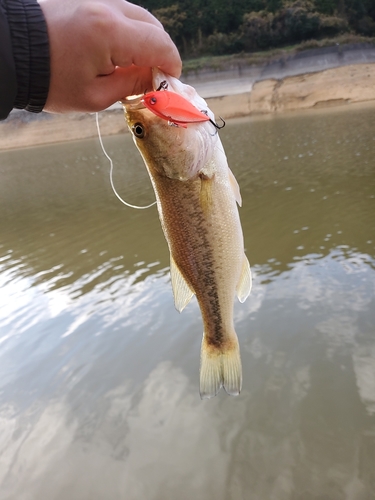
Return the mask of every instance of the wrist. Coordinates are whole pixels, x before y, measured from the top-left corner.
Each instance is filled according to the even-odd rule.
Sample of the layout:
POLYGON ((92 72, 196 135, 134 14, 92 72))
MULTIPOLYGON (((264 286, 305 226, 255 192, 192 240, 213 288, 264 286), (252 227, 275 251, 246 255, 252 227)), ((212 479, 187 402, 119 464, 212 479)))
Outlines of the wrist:
POLYGON ((14 61, 16 70, 17 84, 17 92, 14 107, 27 110, 35 113, 42 111, 47 99, 49 86, 50 74, 49 45, 47 27, 43 13, 39 5, 36 0, 6 0, 6 7, 12 43, 14 61))

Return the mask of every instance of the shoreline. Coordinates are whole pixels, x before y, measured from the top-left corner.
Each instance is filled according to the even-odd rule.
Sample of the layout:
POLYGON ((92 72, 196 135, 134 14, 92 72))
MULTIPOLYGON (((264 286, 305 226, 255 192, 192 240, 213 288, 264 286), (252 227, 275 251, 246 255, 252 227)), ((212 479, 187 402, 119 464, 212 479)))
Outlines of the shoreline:
MULTIPOLYGON (((229 88, 224 88, 222 94, 206 98, 207 103, 214 113, 226 120, 232 118, 289 112, 307 109, 316 109, 375 101, 375 63, 365 63, 353 64, 312 72, 306 72, 291 76, 285 76, 281 78, 273 77, 248 84, 248 90, 238 93, 231 93, 229 88)), ((54 115, 47 113, 36 115, 22 111, 14 111, 6 121, 0 123, 0 151, 97 137, 95 114, 85 113, 74 113, 62 115, 54 115)), ((99 114, 101 132, 102 136, 129 133, 121 106, 115 106, 99 114)))

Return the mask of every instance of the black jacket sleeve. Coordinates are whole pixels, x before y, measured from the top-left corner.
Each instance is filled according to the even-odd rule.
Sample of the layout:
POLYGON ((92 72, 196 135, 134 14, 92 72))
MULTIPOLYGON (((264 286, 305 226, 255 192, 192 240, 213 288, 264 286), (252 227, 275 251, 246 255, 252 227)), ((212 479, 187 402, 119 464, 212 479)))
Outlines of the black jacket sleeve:
POLYGON ((0 0, 0 119, 5 119, 13 108, 25 109, 32 112, 40 112, 44 108, 48 93, 50 73, 49 46, 47 27, 42 11, 36 0, 0 0))

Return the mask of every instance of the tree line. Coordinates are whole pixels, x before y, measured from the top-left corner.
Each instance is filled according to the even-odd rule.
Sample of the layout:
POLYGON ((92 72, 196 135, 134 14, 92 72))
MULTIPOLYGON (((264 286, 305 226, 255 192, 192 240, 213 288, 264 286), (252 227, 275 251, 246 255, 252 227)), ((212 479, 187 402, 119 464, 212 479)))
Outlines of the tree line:
POLYGON ((163 24, 185 58, 206 55, 232 54, 247 51, 261 50, 298 43, 306 40, 332 37, 345 33, 352 33, 371 37, 375 36, 375 0, 206 0, 134 0, 135 3, 150 10, 163 24))

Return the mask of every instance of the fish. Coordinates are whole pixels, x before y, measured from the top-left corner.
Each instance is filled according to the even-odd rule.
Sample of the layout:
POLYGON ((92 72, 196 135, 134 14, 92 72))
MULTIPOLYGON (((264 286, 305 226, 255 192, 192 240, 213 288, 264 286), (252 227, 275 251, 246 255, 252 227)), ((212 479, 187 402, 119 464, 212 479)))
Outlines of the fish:
POLYGON ((162 94, 163 87, 181 96, 209 117, 210 121, 185 123, 180 115, 179 124, 159 115, 164 111, 154 114, 142 101, 145 96, 129 96, 122 101, 127 124, 148 171, 155 194, 160 221, 170 252, 170 274, 176 310, 182 312, 195 294, 199 305, 203 322, 203 334, 200 359, 200 395, 203 400, 215 397, 223 386, 228 395, 238 395, 242 387, 242 371, 239 344, 234 325, 234 302, 236 295, 240 302, 244 302, 250 293, 252 281, 249 262, 244 252, 244 241, 237 203, 240 207, 242 202, 238 184, 230 168, 217 130, 212 124, 215 118, 204 99, 190 86, 173 77, 165 75, 158 69, 153 70, 153 88, 162 94))

